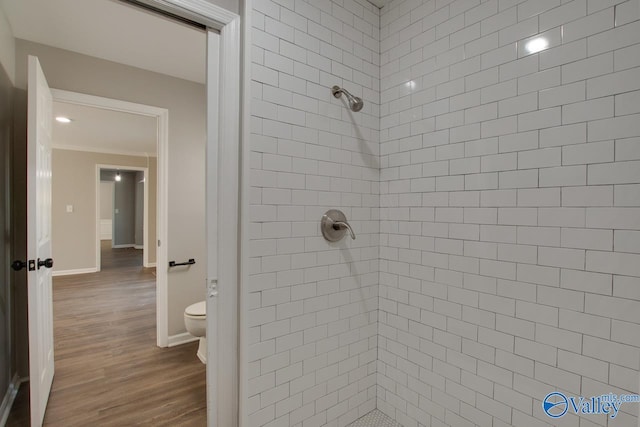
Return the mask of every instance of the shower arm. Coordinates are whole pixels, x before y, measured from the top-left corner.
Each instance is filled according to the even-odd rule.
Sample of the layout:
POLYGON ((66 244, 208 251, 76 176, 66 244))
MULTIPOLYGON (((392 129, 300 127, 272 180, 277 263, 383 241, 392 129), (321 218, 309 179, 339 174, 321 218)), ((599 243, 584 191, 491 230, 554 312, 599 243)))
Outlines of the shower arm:
POLYGON ((347 90, 336 85, 332 87, 332 93, 335 98, 340 98, 342 94, 343 92, 351 102, 355 102, 355 97, 348 91, 347 90))

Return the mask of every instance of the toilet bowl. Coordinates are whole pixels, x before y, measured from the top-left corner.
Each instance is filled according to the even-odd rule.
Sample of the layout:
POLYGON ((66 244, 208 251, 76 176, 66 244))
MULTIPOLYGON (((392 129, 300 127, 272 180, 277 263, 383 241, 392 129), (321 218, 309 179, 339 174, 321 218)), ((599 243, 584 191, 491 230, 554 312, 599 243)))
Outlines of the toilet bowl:
POLYGON ((187 331, 192 335, 199 338, 199 345, 197 353, 197 356, 203 364, 206 364, 207 358, 206 327, 206 301, 200 301, 187 307, 184 312, 184 321, 187 331))

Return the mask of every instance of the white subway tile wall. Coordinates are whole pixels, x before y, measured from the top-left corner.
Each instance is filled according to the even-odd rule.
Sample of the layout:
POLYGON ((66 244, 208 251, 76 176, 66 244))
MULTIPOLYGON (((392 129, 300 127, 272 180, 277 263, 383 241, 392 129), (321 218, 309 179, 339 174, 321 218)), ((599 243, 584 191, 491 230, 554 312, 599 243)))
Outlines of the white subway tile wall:
MULTIPOLYGON (((324 426, 343 427, 376 408, 379 261, 380 105, 379 9, 364 0, 255 0, 251 11, 252 37, 250 231, 250 275, 247 316, 249 329, 247 404, 249 426, 324 426), (319 226, 322 215, 331 207, 343 210, 358 237, 331 244, 322 238, 319 226), (334 99, 329 88, 339 85, 365 100, 362 112, 352 113, 342 99, 334 99)), ((411 116, 400 120, 410 126, 411 116)))
POLYGON ((445 426, 638 426, 638 404, 623 404, 617 417, 569 414, 555 421, 543 413, 541 402, 548 392, 559 391, 586 397, 608 393, 639 393, 640 353, 640 13, 638 0, 394 0, 380 11, 380 280, 379 284, 377 408, 406 427, 445 426))
POLYGON ((629 426, 637 424, 637 404, 625 404, 616 418, 567 415, 555 423, 542 412, 541 400, 552 390, 587 396, 609 393, 638 393, 640 360, 640 13, 637 0, 396 0, 380 10, 363 0, 260 0, 253 3, 250 244, 248 412, 250 426, 345 426, 376 407, 406 427, 439 426, 629 426), (330 207, 344 210, 358 237, 331 245, 320 236, 319 218, 330 207), (328 90, 337 83, 366 101, 363 111, 354 114, 328 90))

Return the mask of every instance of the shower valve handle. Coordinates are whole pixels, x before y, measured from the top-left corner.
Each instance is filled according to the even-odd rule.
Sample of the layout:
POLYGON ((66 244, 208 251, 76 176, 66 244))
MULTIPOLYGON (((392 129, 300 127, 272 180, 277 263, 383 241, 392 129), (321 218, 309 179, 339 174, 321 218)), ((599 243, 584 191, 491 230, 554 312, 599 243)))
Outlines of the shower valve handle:
POLYGON ((349 231, 351 238, 355 240, 356 236, 352 228, 348 222, 343 212, 335 209, 331 209, 322 216, 321 223, 321 230, 325 239, 331 242, 335 242, 341 240, 345 235, 347 230, 349 231))
POLYGON ((333 228, 336 230, 346 229, 348 230, 350 234, 352 239, 355 240, 356 236, 351 226, 345 221, 335 221, 333 224, 333 228))

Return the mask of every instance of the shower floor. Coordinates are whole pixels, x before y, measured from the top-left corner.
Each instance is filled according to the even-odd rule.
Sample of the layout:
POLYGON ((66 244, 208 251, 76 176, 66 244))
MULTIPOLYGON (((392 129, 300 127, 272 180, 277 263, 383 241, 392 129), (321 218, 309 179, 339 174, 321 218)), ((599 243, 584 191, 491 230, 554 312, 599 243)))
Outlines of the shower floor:
POLYGON ((402 427, 401 425, 394 421, 379 410, 375 409, 347 426, 348 427, 402 427))

